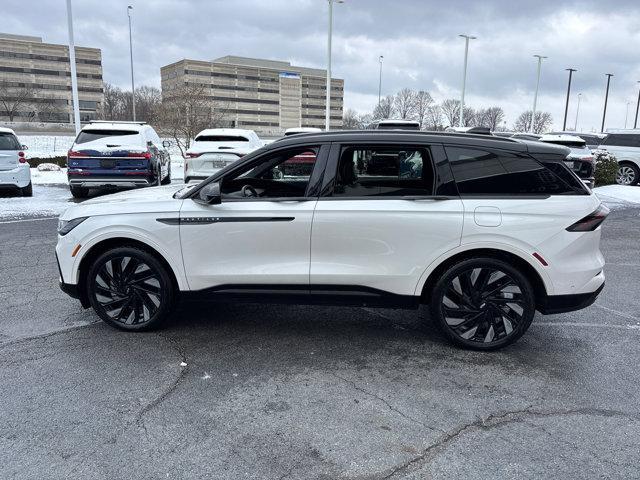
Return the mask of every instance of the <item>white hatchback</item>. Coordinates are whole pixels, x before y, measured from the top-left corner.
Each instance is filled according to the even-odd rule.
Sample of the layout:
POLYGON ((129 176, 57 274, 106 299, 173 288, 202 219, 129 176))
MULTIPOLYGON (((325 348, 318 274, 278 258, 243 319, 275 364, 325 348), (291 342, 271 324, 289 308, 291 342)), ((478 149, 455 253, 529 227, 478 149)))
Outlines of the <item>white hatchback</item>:
POLYGON ((19 189, 23 196, 33 196, 30 171, 30 167, 26 160, 24 151, 27 147, 20 143, 17 137, 12 129, 0 127, 0 188, 4 188, 19 189))
POLYGON ((185 183, 195 180, 203 180, 222 168, 234 162, 245 155, 265 145, 253 130, 235 129, 206 129, 197 134, 192 144, 185 154, 184 175, 185 183))

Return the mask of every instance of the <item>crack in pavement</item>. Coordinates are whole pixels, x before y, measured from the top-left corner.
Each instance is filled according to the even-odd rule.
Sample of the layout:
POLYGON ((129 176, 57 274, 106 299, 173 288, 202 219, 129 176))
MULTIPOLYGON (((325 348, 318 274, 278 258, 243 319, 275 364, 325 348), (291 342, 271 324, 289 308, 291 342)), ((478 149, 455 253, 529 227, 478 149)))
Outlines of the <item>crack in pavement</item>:
POLYGON ((438 453, 454 442, 461 436, 471 431, 480 430, 490 430, 511 423, 522 422, 528 417, 546 417, 576 415, 588 415, 606 417, 618 417, 640 421, 640 414, 630 414, 620 411, 595 408, 585 408, 551 411, 534 410, 532 405, 527 408, 495 414, 491 414, 484 418, 480 418, 470 423, 465 424, 446 434, 437 441, 429 446, 418 456, 392 469, 390 473, 380 478, 380 480, 389 479, 405 471, 412 466, 430 460, 438 453))
POLYGON ((408 415, 394 406, 385 399, 372 392, 371 392, 360 387, 353 381, 343 377, 334 373, 329 373, 334 377, 341 380, 346 383, 352 386, 356 390, 383 403, 392 411, 404 418, 410 421, 430 430, 439 432, 444 433, 442 430, 431 427, 427 425, 423 422, 419 420, 408 415))
MULTIPOLYGON (((14 346, 34 340, 38 340, 42 339, 45 340, 53 336, 65 333, 98 324, 101 321, 97 320, 92 322, 69 326, 44 333, 41 333, 33 335, 16 337, 8 341, 0 343, 0 349, 11 346, 14 346)), ((72 316, 79 314, 77 313, 73 313, 64 318, 65 321, 72 316)))

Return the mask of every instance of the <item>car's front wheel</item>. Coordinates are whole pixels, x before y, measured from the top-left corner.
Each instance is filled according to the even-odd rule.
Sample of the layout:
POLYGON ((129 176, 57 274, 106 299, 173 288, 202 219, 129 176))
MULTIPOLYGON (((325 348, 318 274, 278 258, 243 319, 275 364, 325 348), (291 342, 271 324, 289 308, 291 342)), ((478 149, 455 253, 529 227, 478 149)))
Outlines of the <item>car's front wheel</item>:
POLYGON ((634 164, 625 162, 620 164, 616 176, 616 183, 623 185, 635 185, 640 179, 640 170, 634 164))
POLYGON ((430 308, 432 318, 448 338, 458 345, 479 350, 491 350, 503 347, 514 342, 526 332, 532 322, 535 311, 535 300, 533 288, 525 276, 509 264, 500 260, 488 257, 464 260, 452 266, 443 274, 433 290, 430 308))
POLYGON ((175 300, 175 288, 169 273, 160 261, 151 254, 139 248, 126 246, 109 250, 98 257, 90 267, 86 280, 89 299, 93 308, 103 321, 116 328, 129 331, 140 331, 156 328, 168 317, 175 300))

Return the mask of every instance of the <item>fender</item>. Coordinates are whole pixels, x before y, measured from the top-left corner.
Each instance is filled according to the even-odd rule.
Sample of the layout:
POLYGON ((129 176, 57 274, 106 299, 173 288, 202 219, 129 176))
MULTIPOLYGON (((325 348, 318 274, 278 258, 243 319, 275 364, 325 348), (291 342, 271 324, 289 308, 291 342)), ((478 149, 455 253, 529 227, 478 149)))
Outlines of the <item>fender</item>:
POLYGON ((544 285, 548 295, 553 295, 554 290, 554 286, 550 276, 543 268, 541 264, 535 260, 531 253, 536 250, 523 244, 529 251, 516 247, 511 243, 503 243, 492 241, 477 241, 463 244, 444 253, 431 263, 422 274, 414 291, 414 295, 418 296, 422 294, 422 290, 430 274, 442 263, 455 255, 469 251, 480 249, 486 249, 501 250, 515 255, 529 264, 539 275, 544 285))

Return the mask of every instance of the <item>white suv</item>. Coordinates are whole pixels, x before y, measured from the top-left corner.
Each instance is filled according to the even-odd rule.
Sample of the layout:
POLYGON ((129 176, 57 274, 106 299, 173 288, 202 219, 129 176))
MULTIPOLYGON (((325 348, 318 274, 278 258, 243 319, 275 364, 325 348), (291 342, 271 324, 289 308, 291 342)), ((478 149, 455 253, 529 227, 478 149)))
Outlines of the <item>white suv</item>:
POLYGON ((26 147, 20 143, 12 129, 0 127, 0 188, 4 188, 19 189, 23 196, 32 196, 33 194, 30 171, 30 167, 26 160, 24 151, 26 147))
POLYGON ((611 130, 597 148, 607 151, 615 156, 619 163, 619 167, 616 178, 617 183, 623 185, 636 185, 640 180, 640 129, 629 129, 625 130, 611 130))
POLYGON ((512 343, 528 329, 536 310, 548 314, 588 307, 604 287, 604 260, 599 250, 600 226, 608 211, 564 163, 570 149, 553 145, 485 136, 397 131, 366 131, 296 135, 274 142, 213 175, 205 182, 180 189, 164 187, 108 196, 70 207, 60 218, 57 251, 62 290, 79 299, 84 307, 92 306, 104 321, 121 329, 135 331, 156 327, 167 318, 178 297, 196 297, 222 301, 285 302, 416 308, 422 303, 430 304, 431 317, 452 341, 470 348, 493 349, 512 343), (291 160, 313 158, 310 169, 288 171, 291 160))

